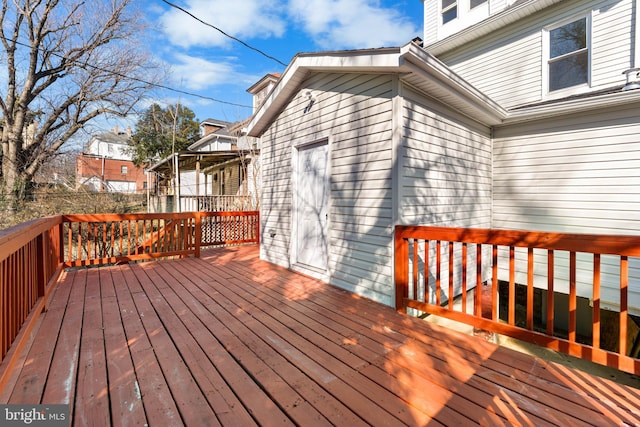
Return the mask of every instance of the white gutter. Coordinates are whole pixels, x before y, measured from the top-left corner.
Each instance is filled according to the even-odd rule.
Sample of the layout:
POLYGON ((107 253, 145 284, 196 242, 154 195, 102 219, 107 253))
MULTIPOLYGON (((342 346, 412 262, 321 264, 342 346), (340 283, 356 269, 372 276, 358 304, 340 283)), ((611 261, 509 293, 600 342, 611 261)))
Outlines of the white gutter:
POLYGON ((589 98, 555 102, 542 105, 527 107, 520 110, 513 110, 508 113, 507 117, 503 120, 503 124, 511 124, 535 120, 598 109, 614 108, 622 105, 640 102, 640 90, 633 90, 631 91, 621 91, 589 98))

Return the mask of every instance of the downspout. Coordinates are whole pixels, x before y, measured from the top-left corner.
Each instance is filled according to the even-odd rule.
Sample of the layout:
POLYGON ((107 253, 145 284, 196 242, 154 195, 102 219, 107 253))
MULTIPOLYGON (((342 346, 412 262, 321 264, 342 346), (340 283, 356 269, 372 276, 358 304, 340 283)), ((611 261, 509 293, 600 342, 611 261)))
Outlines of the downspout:
POLYGON ((632 8, 633 12, 632 18, 633 20, 632 24, 633 30, 631 33, 632 40, 631 41, 632 45, 630 54, 631 56, 631 68, 623 72, 626 77, 626 83, 622 90, 625 91, 640 88, 640 12, 638 8, 640 5, 640 0, 633 0, 633 4, 632 8))

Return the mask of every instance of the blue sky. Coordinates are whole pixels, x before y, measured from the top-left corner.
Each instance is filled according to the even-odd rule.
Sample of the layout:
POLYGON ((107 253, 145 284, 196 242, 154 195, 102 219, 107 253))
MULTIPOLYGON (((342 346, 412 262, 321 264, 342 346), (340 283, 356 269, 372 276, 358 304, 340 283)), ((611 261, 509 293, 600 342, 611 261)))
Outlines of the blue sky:
MULTIPOLYGON (((275 2, 260 0, 171 0, 172 3, 185 9, 202 20, 288 64, 296 53, 317 51, 401 46, 417 36, 422 36, 423 4, 421 0, 290 0, 275 2)), ((211 118, 229 121, 241 120, 251 115, 251 109, 232 104, 251 106, 251 97, 245 90, 268 72, 283 72, 285 67, 236 42, 160 0, 143 0, 145 14, 149 22, 148 43, 153 53, 168 69, 168 77, 164 85, 229 103, 217 102, 168 91, 160 91, 154 95, 163 103, 180 102, 192 109, 200 120, 211 118)))

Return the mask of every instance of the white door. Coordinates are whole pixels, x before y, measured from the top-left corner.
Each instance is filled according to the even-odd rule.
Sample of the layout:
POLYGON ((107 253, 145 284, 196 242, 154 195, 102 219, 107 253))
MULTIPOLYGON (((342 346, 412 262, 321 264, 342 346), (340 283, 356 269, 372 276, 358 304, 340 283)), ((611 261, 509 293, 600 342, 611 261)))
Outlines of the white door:
POLYGON ((327 160, 328 154, 327 143, 320 145, 316 145, 306 148, 301 148, 298 153, 296 199, 297 239, 296 244, 297 262, 321 269, 326 270, 327 265, 328 243, 327 228, 329 184, 327 177, 327 160))

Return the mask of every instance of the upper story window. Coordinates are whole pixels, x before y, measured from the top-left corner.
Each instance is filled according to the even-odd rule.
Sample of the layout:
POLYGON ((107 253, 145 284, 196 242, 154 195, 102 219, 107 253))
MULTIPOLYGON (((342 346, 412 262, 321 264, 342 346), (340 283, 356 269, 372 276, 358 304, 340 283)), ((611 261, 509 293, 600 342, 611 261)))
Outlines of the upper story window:
POLYGON ((445 24, 457 18, 458 14, 457 0, 441 0, 441 6, 442 24, 445 24))
POLYGON ((121 174, 125 174, 126 175, 128 171, 128 169, 126 165, 122 165, 121 168, 121 174))
POLYGON ((487 0, 470 0, 470 9, 473 9, 487 2, 487 0))
POLYGON ((589 23, 587 17, 582 18, 548 30, 548 64, 547 73, 548 81, 548 91, 550 92, 589 83, 589 23))

